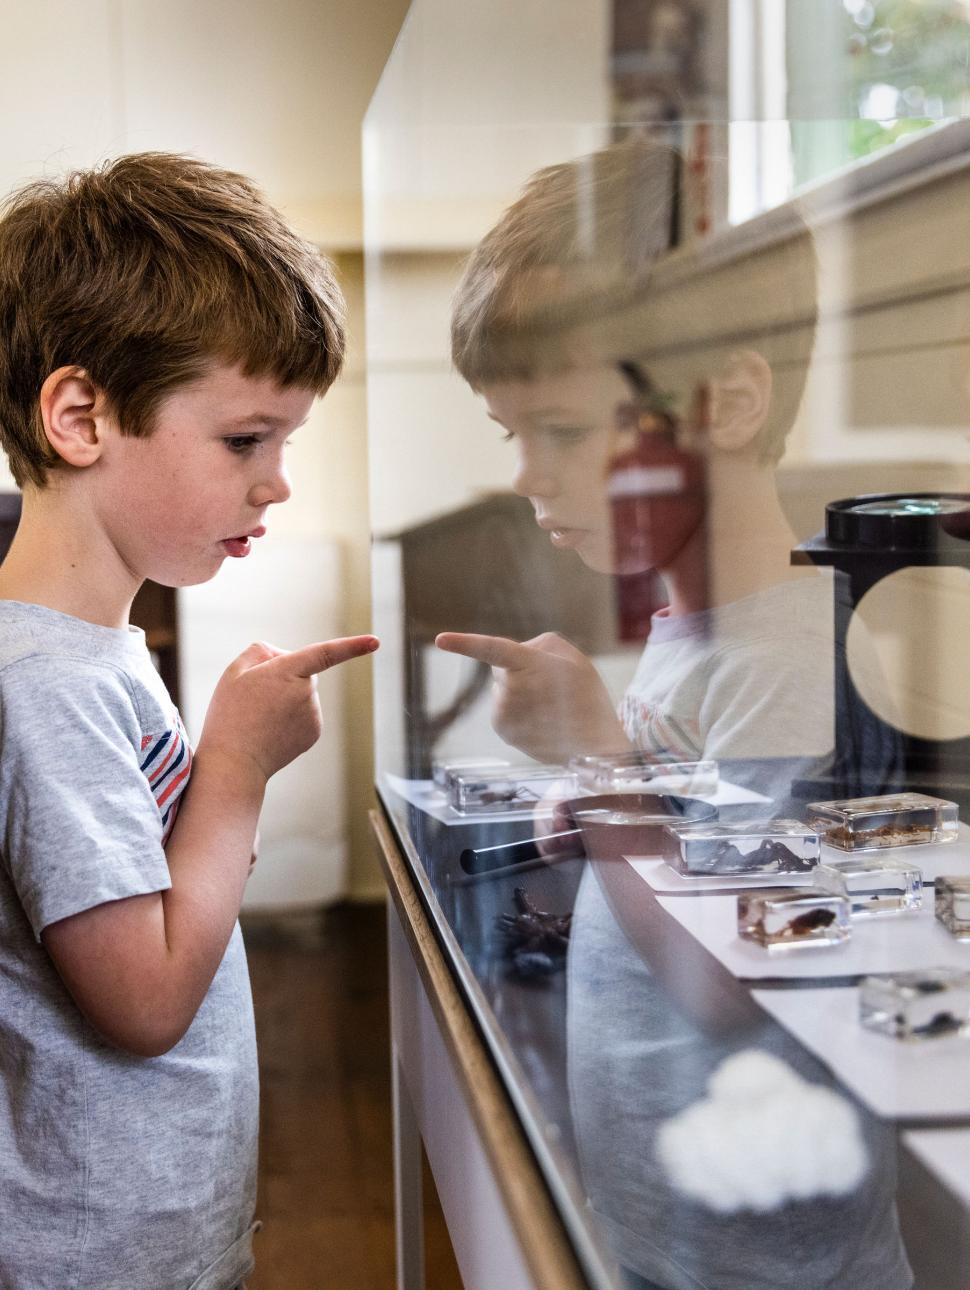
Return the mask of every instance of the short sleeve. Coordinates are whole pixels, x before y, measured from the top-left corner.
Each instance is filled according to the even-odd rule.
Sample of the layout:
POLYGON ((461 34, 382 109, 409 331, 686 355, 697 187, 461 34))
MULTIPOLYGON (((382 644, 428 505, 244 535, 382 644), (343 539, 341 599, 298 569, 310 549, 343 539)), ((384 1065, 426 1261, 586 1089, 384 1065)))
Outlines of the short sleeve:
POLYGON ((124 674, 113 666, 40 654, 19 661, 0 672, 0 839, 3 859, 36 937, 51 923, 107 902, 167 889, 171 884, 162 841, 162 819, 147 780, 139 765, 141 730, 135 703, 124 674))

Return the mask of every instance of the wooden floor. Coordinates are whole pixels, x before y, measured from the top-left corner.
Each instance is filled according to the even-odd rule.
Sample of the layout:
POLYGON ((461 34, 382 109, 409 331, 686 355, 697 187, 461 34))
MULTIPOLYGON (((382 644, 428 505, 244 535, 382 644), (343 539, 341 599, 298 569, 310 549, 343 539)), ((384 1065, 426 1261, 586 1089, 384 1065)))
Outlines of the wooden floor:
MULTIPOLYGON (((260 1059, 262 1102, 258 1215, 265 1224, 256 1241, 257 1266, 247 1290, 394 1290, 393 1186, 385 915, 382 905, 344 905, 312 915, 242 916, 252 978, 260 1059)), ((461 1290, 461 1282, 428 1173, 425 1184, 427 1290, 461 1290)))

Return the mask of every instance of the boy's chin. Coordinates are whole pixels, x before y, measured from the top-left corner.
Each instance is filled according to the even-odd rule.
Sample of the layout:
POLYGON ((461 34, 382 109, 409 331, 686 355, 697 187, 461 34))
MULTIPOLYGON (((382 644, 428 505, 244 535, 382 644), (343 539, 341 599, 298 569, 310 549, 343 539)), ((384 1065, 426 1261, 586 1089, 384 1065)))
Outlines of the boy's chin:
POLYGON ((145 576, 145 581, 150 581, 160 586, 173 589, 202 585, 212 580, 218 573, 222 565, 221 561, 218 565, 204 569, 182 570, 174 571, 170 569, 152 569, 145 576))
POLYGON ((614 574, 618 572, 616 561, 609 553, 592 551, 591 552, 579 551, 578 555, 583 564, 593 571, 602 574, 614 574))
POLYGON ((602 541, 596 533, 589 533, 584 539, 571 553, 585 565, 594 572, 608 574, 615 572, 615 561, 611 543, 602 541))
POLYGON ((611 548, 605 549, 592 543, 588 548, 580 548, 576 552, 583 564, 596 573, 614 576, 623 576, 633 574, 644 574, 654 569, 655 565, 651 561, 641 560, 620 559, 611 548))

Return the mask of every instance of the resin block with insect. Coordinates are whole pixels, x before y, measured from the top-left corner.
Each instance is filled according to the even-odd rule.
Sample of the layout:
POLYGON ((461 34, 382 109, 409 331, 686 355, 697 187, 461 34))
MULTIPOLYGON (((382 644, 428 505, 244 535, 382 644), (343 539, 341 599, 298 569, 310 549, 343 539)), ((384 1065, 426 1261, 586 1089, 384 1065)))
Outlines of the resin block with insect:
POLYGON ((684 877, 763 874, 788 874, 809 872, 819 863, 820 847, 819 835, 806 825, 794 820, 777 819, 741 822, 667 826, 678 844, 669 864, 684 877))
POLYGON ((935 882, 935 916, 957 940, 970 940, 970 877, 952 876, 938 876, 935 882))
POLYGON ((859 987, 860 1023, 867 1028, 899 1039, 922 1040, 958 1035, 970 1036, 970 972, 952 967, 937 967, 915 971, 903 972, 884 977, 867 977, 859 987))
POLYGON ((685 795, 708 795, 716 792, 719 784, 718 762, 710 760, 687 762, 659 762, 649 759, 643 752, 627 752, 615 755, 579 756, 570 759, 569 769, 576 774, 581 788, 595 793, 616 792, 630 792, 685 795))
POLYGON ((956 803, 922 794, 904 793, 810 804, 805 811, 809 824, 820 832, 823 843, 844 851, 870 850, 955 841, 958 833, 958 808, 956 803))
POLYGON ((526 811, 532 809, 547 795, 567 797, 576 792, 576 777, 561 767, 536 767, 519 768, 514 772, 500 771, 493 774, 470 773, 452 775, 449 786, 449 800, 452 807, 461 814, 469 814, 500 811, 526 811))
POLYGON ((847 896, 850 902, 852 917, 866 917, 914 912, 922 907, 922 874, 918 867, 901 860, 887 858, 871 859, 859 857, 819 866, 814 875, 815 882, 822 890, 847 896))
POLYGON ((453 778, 458 774, 467 775, 473 774, 488 775, 512 769, 512 763, 504 759, 484 757, 469 757, 434 762, 432 768, 432 778, 435 785, 439 788, 447 790, 453 778))
POLYGON ((740 894, 737 899, 738 934, 742 939, 754 942, 770 950, 834 946, 845 942, 851 934, 849 901, 847 897, 820 892, 809 888, 775 888, 771 889, 756 889, 740 894))

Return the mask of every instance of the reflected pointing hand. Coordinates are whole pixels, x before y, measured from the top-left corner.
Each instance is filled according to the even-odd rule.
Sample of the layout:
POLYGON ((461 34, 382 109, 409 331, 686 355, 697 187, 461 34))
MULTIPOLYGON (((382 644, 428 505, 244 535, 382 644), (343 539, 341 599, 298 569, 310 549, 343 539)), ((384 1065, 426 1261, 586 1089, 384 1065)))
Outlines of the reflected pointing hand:
POLYGON ((494 675, 492 725, 503 740, 540 761, 558 763, 580 753, 615 753, 632 747, 615 713, 613 703, 593 663, 580 651, 557 633, 545 633, 524 643, 497 636, 448 632, 439 634, 435 643, 444 651, 459 654, 490 666, 494 675))

